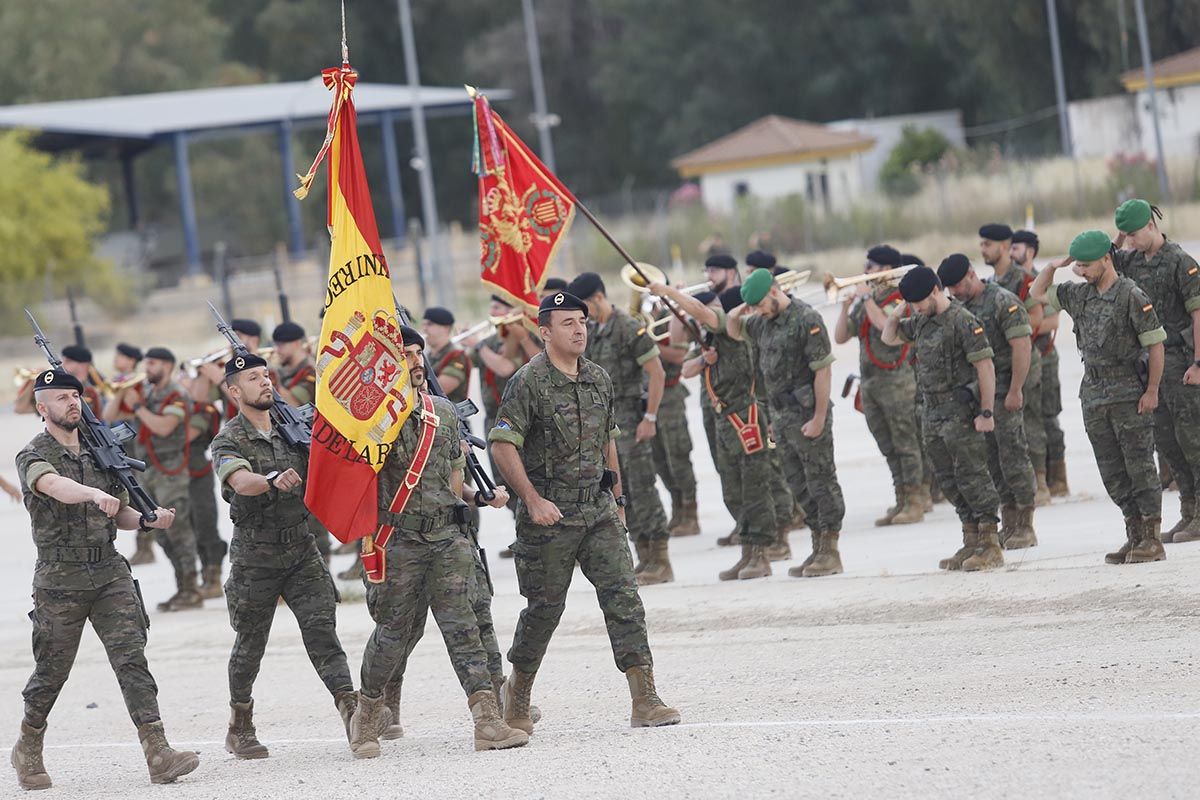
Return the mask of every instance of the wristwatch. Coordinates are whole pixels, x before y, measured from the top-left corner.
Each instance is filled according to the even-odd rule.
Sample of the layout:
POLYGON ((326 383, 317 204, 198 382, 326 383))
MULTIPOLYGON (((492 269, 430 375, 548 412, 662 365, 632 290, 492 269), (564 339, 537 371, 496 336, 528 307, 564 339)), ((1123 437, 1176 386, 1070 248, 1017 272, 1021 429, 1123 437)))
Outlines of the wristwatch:
POLYGON ((277 469, 265 475, 266 480, 268 484, 271 489, 277 489, 275 482, 278 477, 280 473, 277 469))
POLYGON ((617 506, 624 509, 627 505, 627 498, 624 494, 620 496, 616 497, 615 496, 614 501, 617 506))
POLYGON ((993 411, 989 409, 985 409, 980 412, 979 416, 983 417, 985 419, 989 419, 993 418, 993 411))
POLYGON ((653 423, 657 423, 657 415, 647 412, 643 416, 644 419, 653 423))

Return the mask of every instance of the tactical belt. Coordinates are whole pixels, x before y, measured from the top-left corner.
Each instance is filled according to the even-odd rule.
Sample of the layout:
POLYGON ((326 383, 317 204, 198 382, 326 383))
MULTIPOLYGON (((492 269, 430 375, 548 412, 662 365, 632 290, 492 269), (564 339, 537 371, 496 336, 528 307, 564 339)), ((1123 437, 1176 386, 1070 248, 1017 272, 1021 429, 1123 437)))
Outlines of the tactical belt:
POLYGON ((47 562, 76 563, 96 563, 104 561, 116 555, 116 551, 111 544, 104 546, 72 547, 59 546, 42 548, 38 548, 38 559, 47 562))
POLYGON ((601 490, 597 487, 585 487, 576 489, 558 488, 547 488, 539 492, 542 497, 552 502, 577 503, 588 503, 593 502, 601 495, 601 490))
POLYGON ((1137 372, 1135 366, 1131 364, 1113 364, 1085 365, 1084 370, 1086 377, 1091 380, 1099 380, 1107 378, 1137 378, 1137 372))
POLYGON ((301 541, 309 534, 307 519, 295 525, 283 528, 238 528, 238 532, 254 543, 275 544, 288 544, 301 541))
POLYGON ((432 516, 427 516, 411 514, 405 514, 397 518, 395 514, 390 516, 396 521, 388 523, 395 529, 407 532, 426 533, 450 526, 460 524, 460 513, 457 506, 444 513, 432 516))

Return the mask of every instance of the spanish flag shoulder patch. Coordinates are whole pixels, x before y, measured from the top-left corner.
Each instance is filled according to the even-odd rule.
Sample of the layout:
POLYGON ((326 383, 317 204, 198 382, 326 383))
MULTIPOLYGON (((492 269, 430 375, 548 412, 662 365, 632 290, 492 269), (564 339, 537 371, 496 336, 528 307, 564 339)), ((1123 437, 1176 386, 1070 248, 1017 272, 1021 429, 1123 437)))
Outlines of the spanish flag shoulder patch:
POLYGON ((1190 275, 1195 275, 1199 270, 1200 272, 1200 267, 1194 266, 1188 270, 1187 274, 1190 275))

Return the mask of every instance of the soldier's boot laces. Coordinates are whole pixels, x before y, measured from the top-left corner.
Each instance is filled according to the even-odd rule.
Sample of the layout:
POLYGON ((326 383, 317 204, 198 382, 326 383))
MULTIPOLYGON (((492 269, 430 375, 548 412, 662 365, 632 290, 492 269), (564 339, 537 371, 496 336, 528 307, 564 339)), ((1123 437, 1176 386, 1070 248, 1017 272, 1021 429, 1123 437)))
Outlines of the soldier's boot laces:
POLYGON ((391 712, 385 704, 385 699, 382 695, 376 699, 360 693, 357 707, 351 721, 350 746, 354 758, 358 759, 379 757, 380 751, 379 738, 391 723, 391 712))
POLYGON ((225 750, 239 759, 256 759, 267 758, 269 754, 268 748, 259 742, 253 722, 253 700, 246 703, 230 702, 231 716, 225 743, 225 750))
POLYGON ((690 501, 685 500, 681 504, 678 516, 673 524, 669 524, 668 531, 672 537, 699 535, 700 531, 696 501, 693 497, 690 501))
POLYGON ((992 569, 1002 567, 1004 563, 1003 552, 1000 545, 996 522, 979 523, 979 530, 976 548, 973 553, 962 562, 962 570, 967 572, 992 569))
POLYGON ((154 563, 156 559, 155 553, 153 548, 155 541, 154 534, 147 532, 138 532, 136 538, 136 549, 134 554, 129 560, 130 565, 135 566, 154 563))
POLYGON ((650 560, 643 571, 635 576, 638 585, 652 585, 673 582, 674 578, 673 570, 669 558, 669 539, 650 540, 650 560))
POLYGON ((1017 512, 1017 507, 1014 505, 1003 505, 1000 509, 1000 524, 998 532, 999 540, 1001 545, 1005 546, 1009 537, 1015 532, 1015 519, 1017 512))
POLYGON ((505 749, 523 746, 529 742, 529 735, 524 731, 511 727, 505 722, 500 713, 496 694, 491 689, 476 692, 469 696, 468 703, 474 722, 474 744, 476 751, 505 749))
POLYGON ((1140 518, 1135 526, 1136 534, 1135 539, 1127 557, 1126 563, 1133 564, 1166 560, 1166 552, 1159 538, 1159 532, 1161 525, 1161 518, 1140 518))
POLYGON ((335 693, 334 698, 335 706, 343 723, 348 742, 350 741, 350 725, 353 715, 357 708, 358 700, 358 692, 351 690, 344 690, 335 693))
POLYGON ((678 724, 682 718, 677 710, 666 705, 657 695, 652 667, 647 665, 629 667, 625 673, 629 686, 632 703, 631 718, 631 727, 655 727, 678 724))
POLYGON ((800 565, 793 567, 788 570, 788 575, 792 577, 803 577, 803 571, 811 565, 817 556, 819 548, 820 536, 817 531, 811 531, 811 553, 804 559, 800 565))
POLYGON ((964 561, 974 553, 978 544, 979 530, 978 524, 973 522, 962 522, 962 546, 951 556, 939 561, 939 569, 954 571, 961 570, 964 561))
POLYGON ((801 577, 821 577, 843 573, 843 568, 838 547, 839 531, 820 531, 818 538, 818 544, 815 555, 811 563, 801 569, 801 577))
POLYGON ((748 560, 735 577, 740 580, 748 580, 772 576, 771 560, 767 554, 767 547, 762 545, 751 545, 748 560))
POLYGON ((536 673, 527 673, 514 669, 505 681, 501 690, 502 697, 503 719, 509 727, 532 735, 535 723, 532 717, 531 692, 536 673))
POLYGON ((203 604, 203 599, 197 587, 197 574, 193 572, 176 573, 177 592, 165 601, 157 604, 157 610, 161 612, 172 612, 200 608, 203 604))
POLYGON ((22 788, 28 790, 48 789, 52 786, 51 778, 46 772, 43 762, 43 744, 46 725, 38 728, 22 720, 20 727, 20 735, 11 752, 10 761, 17 774, 19 783, 22 788))
POLYGON ((740 534, 736 525, 734 529, 730 534, 717 538, 717 545, 722 547, 737 546, 741 544, 740 534))
POLYGON ((1105 563, 1117 565, 1127 563, 1127 557, 1132 548, 1137 535, 1137 530, 1138 518, 1126 517, 1125 520, 1126 541, 1118 550, 1106 554, 1104 559, 1105 563))
POLYGON ((223 596, 223 589, 221 581, 221 568, 220 564, 216 564, 203 567, 202 574, 202 584, 200 588, 199 593, 202 599, 217 599, 223 596))
POLYGON ((769 561, 786 561, 792 559, 792 552, 789 540, 790 529, 785 523, 777 528, 775 541, 770 545, 764 547, 766 555, 769 561))
POLYGON ((892 518, 891 525, 915 524, 923 521, 925 516, 924 500, 922 494, 922 487, 918 485, 902 487, 899 491, 902 499, 899 507, 892 518))
POLYGON ((634 541, 635 553, 637 557, 637 562, 635 566, 635 574, 638 574, 645 570, 650 560, 650 542, 646 539, 638 539, 634 541))
POLYGON ((718 577, 720 581, 726 581, 737 580, 742 569, 749 563, 751 551, 753 546, 749 544, 743 544, 741 547, 741 554, 739 559, 733 566, 726 570, 719 572, 718 577))
MULTIPOLYGON (((504 712, 503 699, 503 687, 505 683, 505 678, 502 674, 492 678, 493 689, 496 695, 502 717, 504 712)), ((530 705, 529 710, 529 717, 534 724, 537 724, 541 718, 540 708, 534 705, 530 705)))
POLYGON ((1049 487, 1047 477, 1047 471, 1043 469, 1035 469, 1036 487, 1034 507, 1042 507, 1050 504, 1052 496, 1049 487))
POLYGON ((900 511, 903 506, 903 498, 901 486, 894 487, 895 495, 895 503, 887 509, 881 517, 876 519, 874 523, 876 527, 892 526, 895 515, 900 511))
POLYGON ((1052 497, 1067 497, 1070 493, 1064 460, 1050 460, 1047 464, 1047 473, 1048 487, 1052 497))
POLYGON ((1180 543, 1200 540, 1200 510, 1196 498, 1181 498, 1180 504, 1181 508, 1181 518, 1171 529, 1162 533, 1161 541, 1165 543, 1180 543))
POLYGON ((384 691, 384 703, 387 707, 391 716, 389 725, 383 731, 380 737, 383 740, 395 740, 404 737, 404 730, 400 721, 400 703, 402 691, 402 682, 393 680, 386 683, 384 691))
POLYGON ((931 491, 932 480, 928 480, 919 485, 919 498, 923 512, 927 514, 932 512, 934 507, 934 503, 931 491))
POLYGON ((173 783, 178 778, 195 770, 199 764, 199 756, 196 752, 174 750, 167 741, 162 722, 152 722, 138 728, 138 733, 149 771, 151 782, 155 784, 173 783))
POLYGON ((360 554, 356 554, 354 563, 348 568, 337 575, 338 580, 351 581, 360 580, 364 574, 364 570, 360 554))
POLYGON ((1013 523, 1014 528, 1009 537, 1003 541, 1003 549, 1012 550, 1029 548, 1037 546, 1038 542, 1033 523, 1034 507, 1018 507, 1013 523))

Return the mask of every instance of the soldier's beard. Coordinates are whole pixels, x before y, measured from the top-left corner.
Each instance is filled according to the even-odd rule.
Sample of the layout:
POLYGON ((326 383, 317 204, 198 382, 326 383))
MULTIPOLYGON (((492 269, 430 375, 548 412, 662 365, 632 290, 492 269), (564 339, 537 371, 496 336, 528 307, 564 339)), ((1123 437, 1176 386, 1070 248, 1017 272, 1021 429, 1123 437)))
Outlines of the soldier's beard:
POLYGON ((268 394, 255 400, 243 399, 243 404, 260 411, 268 411, 272 409, 274 405, 274 400, 273 396, 268 394))
POLYGON ((81 420, 81 414, 77 411, 69 411, 62 415, 49 414, 48 418, 50 422, 66 431, 73 431, 78 428, 81 420))
POLYGON ((423 367, 415 368, 410 371, 410 382, 415 391, 424 389, 426 381, 425 371, 423 367))

